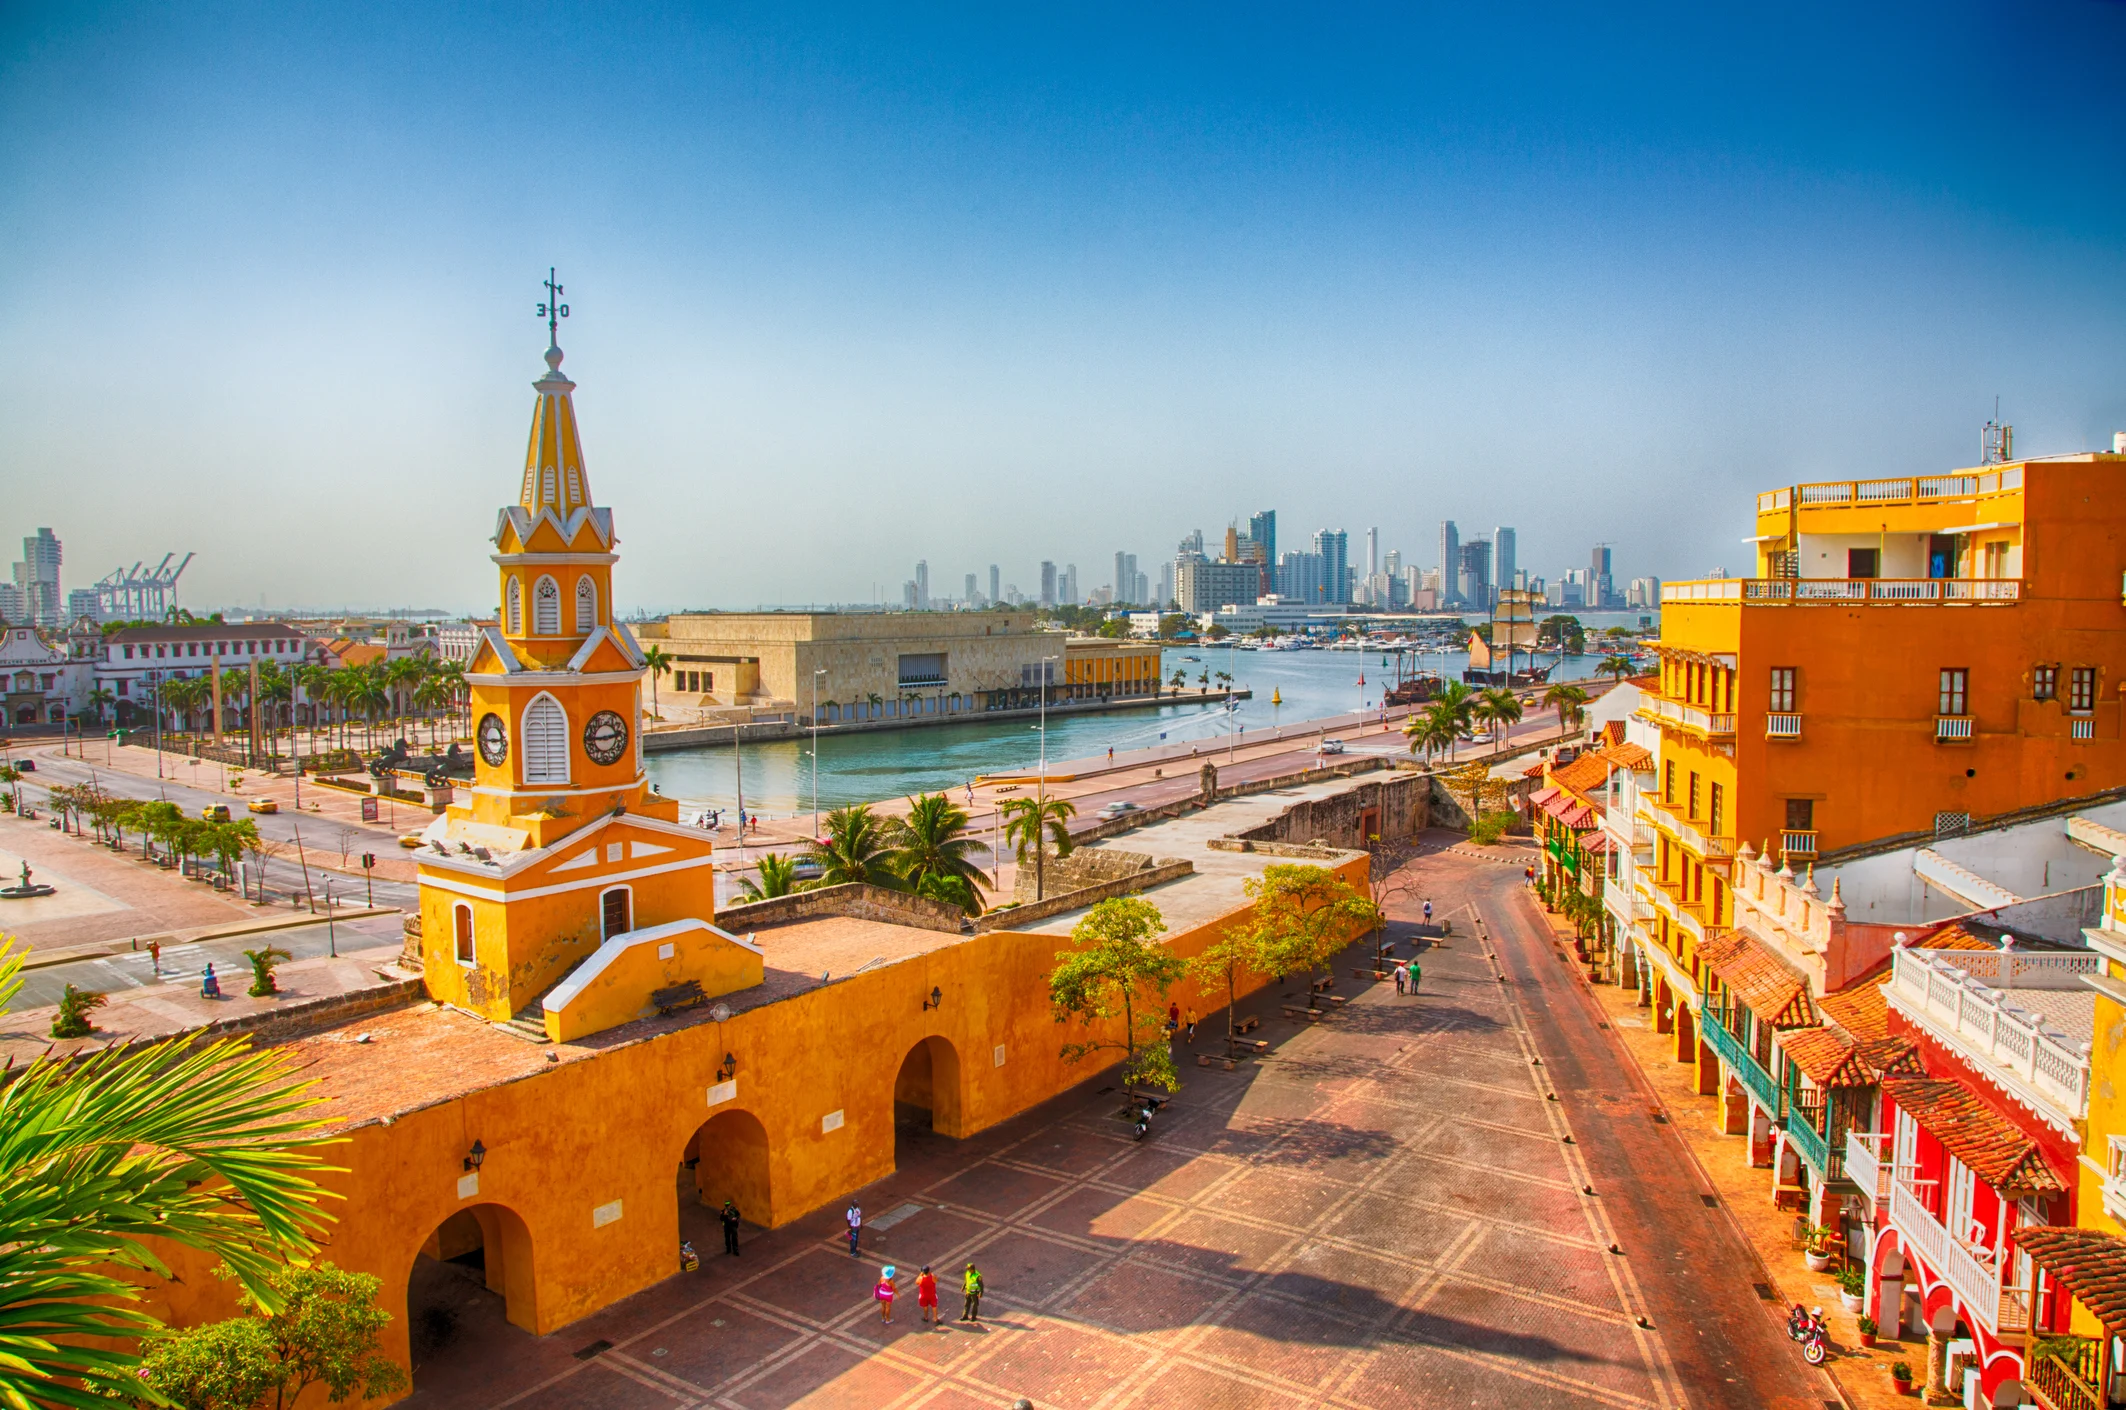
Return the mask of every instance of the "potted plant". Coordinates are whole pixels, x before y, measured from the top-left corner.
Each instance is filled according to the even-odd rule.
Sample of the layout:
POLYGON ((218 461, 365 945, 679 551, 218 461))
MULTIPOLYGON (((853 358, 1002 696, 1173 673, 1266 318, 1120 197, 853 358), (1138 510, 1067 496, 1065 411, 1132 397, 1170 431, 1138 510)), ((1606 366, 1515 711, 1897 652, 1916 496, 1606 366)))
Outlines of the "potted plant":
POLYGON ((1847 1311, 1858 1313, 1862 1308, 1867 1276, 1862 1268, 1849 1266, 1841 1269, 1835 1275, 1835 1280, 1840 1286, 1842 1303, 1847 1311))
POLYGON ((1908 1395, 1912 1393, 1913 1374, 1909 1362, 1899 1361, 1892 1365, 1890 1375, 1897 1393, 1901 1395, 1908 1395))
POLYGON ((1827 1226, 1803 1224, 1802 1235, 1806 1268, 1812 1272, 1823 1272, 1829 1269, 1833 1260, 1827 1245, 1835 1231, 1827 1226))
POLYGON ((1865 1348, 1872 1348, 1877 1342, 1878 1326, 1874 1319, 1862 1313, 1857 1320, 1859 1345, 1865 1348))

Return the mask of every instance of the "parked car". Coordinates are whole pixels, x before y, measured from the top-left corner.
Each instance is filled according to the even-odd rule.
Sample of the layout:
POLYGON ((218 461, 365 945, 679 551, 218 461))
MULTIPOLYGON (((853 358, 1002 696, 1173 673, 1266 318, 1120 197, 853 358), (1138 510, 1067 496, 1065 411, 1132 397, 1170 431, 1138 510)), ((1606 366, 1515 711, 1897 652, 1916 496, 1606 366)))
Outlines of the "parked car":
POLYGON ((14 767, 21 772, 36 772, 35 759, 25 758, 15 762, 14 767))
POLYGON ((422 845, 422 837, 418 834, 407 834, 399 836, 398 843, 402 848, 415 849, 422 845))
POLYGON ((1339 738, 1330 738, 1323 741, 1320 748, 1320 752, 1326 754, 1343 754, 1346 750, 1346 742, 1339 738))
POLYGON ((269 798, 257 798, 249 801, 247 805, 248 811, 254 814, 267 815, 278 813, 278 802, 269 798))
POLYGON ((1110 819, 1124 815, 1139 810, 1139 805, 1126 800, 1119 800, 1106 805, 1100 810, 1099 817, 1110 819))
POLYGON ((201 808, 201 816, 204 820, 214 822, 227 822, 231 820, 231 813, 228 805, 220 803, 210 803, 201 808))
POLYGON ((823 875, 823 869, 819 861, 806 857, 798 857, 792 862, 792 879, 799 881, 807 881, 816 880, 823 875))

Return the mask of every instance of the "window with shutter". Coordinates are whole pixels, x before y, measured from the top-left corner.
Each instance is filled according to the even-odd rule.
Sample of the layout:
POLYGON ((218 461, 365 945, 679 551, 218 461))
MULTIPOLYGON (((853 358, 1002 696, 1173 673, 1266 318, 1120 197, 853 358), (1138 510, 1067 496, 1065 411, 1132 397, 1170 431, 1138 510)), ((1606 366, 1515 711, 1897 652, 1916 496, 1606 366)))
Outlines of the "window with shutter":
POLYGON ((521 585, 519 579, 510 577, 507 587, 507 630, 510 635, 521 635, 523 626, 521 585))
POLYGON ((575 632, 588 633, 597 627, 597 598, 595 585, 586 574, 580 577, 576 586, 575 617, 575 632))
POLYGON ((534 626, 533 631, 535 635, 560 635, 560 602, 557 585, 551 577, 541 576, 534 589, 534 626))
POLYGON ((523 741, 524 779, 526 784, 566 784, 569 780, 568 753, 569 734, 567 717, 561 706, 551 696, 540 696, 525 712, 522 729, 523 741))

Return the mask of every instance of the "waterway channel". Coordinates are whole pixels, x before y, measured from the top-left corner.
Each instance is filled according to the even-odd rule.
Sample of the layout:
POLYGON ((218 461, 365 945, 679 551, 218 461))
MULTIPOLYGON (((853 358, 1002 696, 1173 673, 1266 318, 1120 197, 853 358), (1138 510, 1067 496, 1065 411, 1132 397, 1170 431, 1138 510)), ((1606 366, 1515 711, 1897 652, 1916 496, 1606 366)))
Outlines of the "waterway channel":
MULTIPOLYGON (((1163 655, 1163 677, 1185 670, 1190 689, 1201 689, 1201 675, 1211 673, 1208 695, 1124 710, 1048 717, 1047 759, 1052 763, 1165 744, 1226 738, 1229 730, 1253 732, 1378 706, 1384 684, 1395 684, 1395 662, 1380 651, 1248 651, 1225 646, 1168 649, 1163 655), (1253 695, 1225 709, 1221 670, 1253 695)), ((1011 718, 839 735, 823 730, 819 740, 818 803, 822 809, 959 786, 981 774, 1035 767, 1041 756, 1041 732, 1033 720, 1011 718)), ((648 755, 647 774, 660 791, 688 808, 733 808, 742 767, 746 808, 769 817, 792 815, 814 805, 810 739, 786 739, 648 755)), ((1559 660, 1551 679, 1561 681, 1589 677, 1602 657, 1595 651, 1559 660)), ((1427 652, 1422 667, 1458 678, 1468 661, 1462 652, 1427 652)), ((1418 669, 1414 653, 1404 653, 1403 671, 1418 669)))

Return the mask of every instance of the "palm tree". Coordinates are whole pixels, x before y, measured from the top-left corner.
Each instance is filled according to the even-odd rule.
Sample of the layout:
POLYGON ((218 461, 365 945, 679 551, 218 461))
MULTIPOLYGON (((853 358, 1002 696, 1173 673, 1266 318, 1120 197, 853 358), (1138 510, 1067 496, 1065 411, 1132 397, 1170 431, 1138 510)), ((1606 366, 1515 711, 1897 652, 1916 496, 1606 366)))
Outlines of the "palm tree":
POLYGON ((961 905, 973 915, 981 911, 976 885, 994 888, 993 880, 968 858, 982 846, 968 834, 968 814, 945 793, 919 795, 911 799, 910 812, 892 829, 891 863, 915 893, 961 905))
POLYGON ((429 716, 430 744, 435 745, 435 715, 455 704, 455 687, 445 673, 437 671, 425 675, 416 687, 413 698, 415 706, 429 716))
POLYGON ((1421 753, 1429 761, 1434 752, 1451 749, 1456 739, 1451 719, 1445 714, 1429 707, 1421 712, 1415 712, 1407 719, 1404 729, 1411 753, 1421 753))
POLYGON ((753 900, 769 899, 789 895, 797 888, 794 860, 777 853, 770 853, 758 860, 758 882, 751 878, 741 878, 741 890, 744 896, 753 900))
POLYGON ((1633 673, 1633 663, 1629 657, 1621 654, 1613 654, 1603 658, 1595 668, 1595 675, 1599 677, 1607 675, 1614 677, 1619 683, 1633 673))
POLYGON ((108 724, 110 707, 115 704, 116 696, 108 689, 99 685, 89 693, 87 700, 94 709, 99 724, 108 724))
MULTIPOLYGON (((244 1039, 191 1045, 172 1043, 107 1048, 85 1058, 36 1058, 0 1091, 0 1305, 0 1400, 14 1406, 96 1406, 137 1400, 139 1356, 122 1348, 163 1330, 128 1271, 170 1276, 155 1244, 166 1239, 226 1264, 252 1296, 276 1310, 280 1300, 267 1281, 290 1258, 311 1254, 323 1222, 310 1174, 322 1164, 306 1147, 317 1141, 307 1083, 297 1084, 289 1049, 249 1050, 244 1039)), ((0 1010, 19 988, 19 959, 0 952, 0 1010)))
POLYGON ((652 689, 652 718, 661 718, 658 691, 661 676, 672 667, 674 658, 659 646, 652 644, 642 650, 643 660, 648 670, 652 689))
POLYGON ((448 702, 455 708, 464 712, 464 733, 470 735, 470 696, 466 676, 466 663, 453 660, 437 662, 432 678, 441 683, 446 693, 448 702))
POLYGON ((411 698, 420 681, 429 673, 429 658, 424 654, 413 654, 384 662, 380 674, 380 682, 386 689, 387 697, 385 702, 389 718, 397 720, 411 709, 411 698))
POLYGON ((867 803, 838 808, 828 813, 824 821, 824 838, 809 845, 806 857, 820 866, 822 874, 807 889, 851 883, 862 883, 902 891, 908 886, 893 866, 889 822, 873 813, 867 803))
POLYGON ((1482 690, 1473 704, 1473 718, 1489 725, 1496 749, 1504 729, 1522 720, 1523 712, 1519 697, 1509 688, 1492 687, 1482 690))
POLYGON ((1554 708, 1557 712, 1561 731, 1569 728, 1582 717, 1583 708, 1590 698, 1586 691, 1578 686, 1564 683, 1550 685, 1543 698, 1544 708, 1554 708))
POLYGON ((1177 668, 1173 673, 1169 683, 1177 693, 1184 687, 1187 679, 1185 669, 1177 668))
POLYGON ((1000 806, 1007 820, 1004 829, 1005 839, 1015 845, 1017 860, 1023 865, 1030 850, 1034 857, 1036 873, 1036 901, 1045 899, 1045 855, 1048 841, 1053 840, 1058 857, 1068 856, 1073 847, 1066 821, 1075 815, 1075 806, 1065 799, 1039 797, 1006 800, 1000 806))
POLYGON ((1448 683, 1433 700, 1434 707, 1444 707, 1444 713, 1452 720, 1457 735, 1467 732, 1474 723, 1478 693, 1464 682, 1454 681, 1448 683))

